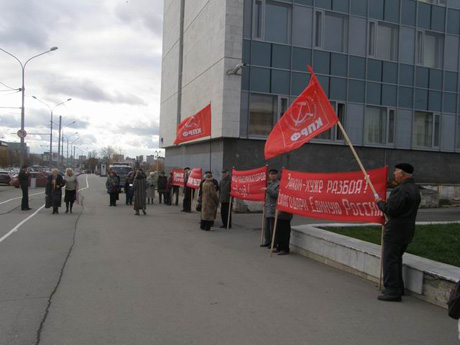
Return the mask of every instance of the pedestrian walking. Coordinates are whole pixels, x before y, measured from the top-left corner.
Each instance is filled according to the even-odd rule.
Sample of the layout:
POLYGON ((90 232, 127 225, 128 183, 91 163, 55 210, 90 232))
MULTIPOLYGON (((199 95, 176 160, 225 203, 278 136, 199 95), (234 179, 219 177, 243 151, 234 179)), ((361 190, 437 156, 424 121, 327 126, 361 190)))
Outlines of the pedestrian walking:
POLYGON ((173 175, 174 174, 170 173, 167 179, 166 189, 165 194, 165 205, 171 205, 171 197, 172 189, 173 175))
POLYGON ((268 185, 261 190, 265 191, 266 195, 264 207, 265 216, 264 223, 264 243, 259 246, 264 247, 271 247, 275 217, 276 207, 278 197, 279 187, 278 171, 275 169, 270 169, 268 176, 269 178, 268 185))
POLYGON ((155 192, 156 184, 157 184, 154 172, 150 172, 150 173, 146 180, 146 185, 147 187, 146 192, 147 204, 154 204, 155 192))
POLYGON ((45 207, 48 208, 52 207, 53 209, 52 214, 58 214, 58 208, 61 207, 62 195, 62 188, 65 184, 63 177, 59 174, 58 169, 53 169, 51 174, 48 178, 48 180, 45 191, 46 197, 46 202, 45 207))
POLYGON ((216 217, 219 200, 217 193, 217 189, 215 184, 213 180, 212 172, 205 172, 205 179, 202 185, 202 189, 201 200, 202 204, 201 213, 201 220, 200 227, 202 230, 209 231, 214 224, 214 221, 216 217))
POLYGON ((166 192, 167 182, 167 178, 164 171, 161 171, 159 176, 158 177, 158 187, 159 201, 160 205, 162 203, 162 199, 164 199, 166 198, 165 194, 166 192))
POLYGON ((29 199, 28 194, 29 184, 30 174, 28 171, 28 167, 26 166, 22 166, 21 170, 18 175, 18 178, 22 194, 21 210, 26 211, 31 209, 29 206, 29 199))
POLYGON ((117 206, 116 201, 118 200, 119 186, 119 180, 115 172, 116 171, 110 171, 109 175, 106 181, 106 186, 107 192, 110 196, 110 205, 108 206, 117 206))
POLYGON ((134 205, 135 215, 139 215, 141 210, 145 216, 146 212, 146 194, 147 186, 146 177, 142 169, 138 169, 135 175, 133 184, 134 200, 134 205))
POLYGON ((230 221, 228 217, 231 212, 230 198, 231 188, 231 179, 228 170, 224 169, 222 172, 222 178, 219 184, 219 196, 221 215, 222 224, 221 228, 227 228, 227 223, 229 220, 228 228, 231 228, 231 213, 230 216, 230 221))
POLYGON ((189 169, 188 167, 184 169, 184 184, 183 195, 184 193, 183 200, 183 208, 182 212, 191 213, 191 204, 192 190, 191 188, 187 186, 188 179, 190 174, 190 167, 189 169))
POLYGON ((79 188, 79 185, 77 177, 71 168, 67 168, 66 171, 64 178, 65 184, 65 195, 64 200, 66 205, 66 209, 65 213, 69 213, 68 212, 72 213, 73 205, 76 200, 77 192, 79 188))
POLYGON ((134 192, 133 191, 134 173, 132 172, 130 172, 127 177, 124 185, 124 189, 126 201, 126 205, 132 205, 133 203, 133 196, 134 192))
POLYGON ((377 195, 375 201, 382 212, 386 215, 388 219, 385 225, 383 240, 383 279, 385 290, 383 294, 377 297, 382 301, 390 301, 401 302, 401 296, 405 294, 405 289, 402 274, 402 258, 408 246, 412 242, 415 231, 415 222, 417 213, 421 200, 420 191, 416 185, 413 177, 414 167, 407 163, 400 163, 395 165, 394 178, 399 185, 391 192, 386 202, 377 195))

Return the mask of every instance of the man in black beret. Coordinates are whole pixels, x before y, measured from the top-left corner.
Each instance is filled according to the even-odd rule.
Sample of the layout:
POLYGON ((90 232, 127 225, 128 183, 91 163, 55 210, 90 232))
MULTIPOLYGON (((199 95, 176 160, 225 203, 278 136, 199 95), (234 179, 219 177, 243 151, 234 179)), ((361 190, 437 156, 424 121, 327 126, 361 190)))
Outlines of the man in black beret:
POLYGON ((21 170, 18 175, 19 184, 22 191, 22 195, 21 210, 26 211, 31 209, 29 206, 28 188, 29 188, 30 173, 28 171, 28 167, 26 166, 22 166, 21 170))
POLYGON ((222 178, 219 184, 219 197, 221 212, 221 216, 222 224, 221 228, 227 228, 231 228, 231 207, 230 203, 231 197, 231 178, 227 169, 223 169, 222 172, 222 178), (230 220, 229 217, 229 211, 230 213, 230 220))
POLYGON ((387 221, 385 225, 383 244, 383 276, 385 291, 378 299, 382 301, 401 301, 401 296, 404 295, 404 284, 402 276, 402 257, 407 248, 408 244, 412 242, 415 230, 415 222, 418 209, 421 199, 420 193, 412 176, 414 171, 414 167, 408 163, 400 163, 395 165, 394 178, 399 185, 391 192, 386 202, 377 195, 375 195, 375 201, 380 209, 387 217, 387 221))

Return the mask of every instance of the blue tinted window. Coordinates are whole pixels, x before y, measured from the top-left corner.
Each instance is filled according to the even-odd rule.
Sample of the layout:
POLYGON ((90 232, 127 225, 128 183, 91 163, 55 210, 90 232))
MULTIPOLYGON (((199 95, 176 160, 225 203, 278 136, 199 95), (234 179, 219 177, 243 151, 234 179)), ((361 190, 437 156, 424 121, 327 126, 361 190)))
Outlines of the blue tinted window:
POLYGON ((418 11, 418 27, 426 29, 430 29, 431 23, 431 5, 426 4, 419 2, 418 11))
POLYGON ((375 83, 370 83, 370 81, 367 85, 367 103, 376 104, 380 105, 381 103, 381 84, 375 83))
POLYGON ((347 56, 345 55, 332 53, 331 56, 331 74, 333 75, 346 77, 347 67, 347 56))
POLYGON ((292 73, 292 94, 297 96, 298 95, 305 89, 308 84, 310 80, 310 75, 306 73, 292 73))
POLYGON ((315 0, 315 6, 318 7, 326 9, 331 9, 332 7, 332 0, 315 0))
POLYGON ((278 3, 266 1, 265 20, 265 40, 270 41, 284 43, 289 43, 289 7, 285 5, 278 3))
POLYGON ((456 94, 446 93, 444 95, 444 100, 443 111, 446 112, 452 113, 456 113, 457 101, 457 96, 456 94))
POLYGON ((365 60, 366 59, 357 57, 351 56, 350 55, 350 59, 349 76, 352 78, 365 79, 365 60))
POLYGON ((401 64, 400 67, 399 83, 403 85, 413 86, 414 71, 414 67, 413 66, 401 64))
POLYGON ((399 107, 410 108, 414 107, 413 106, 413 90, 412 88, 400 87, 399 90, 399 107))
POLYGON ((416 74, 416 85, 417 87, 421 87, 428 88, 429 74, 429 69, 420 67, 417 67, 416 74))
POLYGON ((441 111, 441 92, 433 91, 429 91, 429 97, 428 106, 429 110, 434 111, 441 111))
POLYGON ((416 89, 415 94, 415 109, 422 110, 427 110, 428 100, 428 90, 416 89))
POLYGON ((383 62, 383 67, 382 80, 383 82, 396 84, 397 82, 397 63, 383 62))
POLYGON ((287 69, 290 69, 291 52, 291 48, 289 46, 279 45, 273 44, 272 49, 272 67, 287 69))
POLYGON ((350 80, 349 81, 349 88, 348 99, 351 103, 352 102, 364 103, 365 93, 365 83, 360 81, 350 80))
POLYGON ((338 11, 344 12, 348 12, 348 6, 349 8, 348 0, 333 0, 332 7, 333 10, 338 11))
POLYGON ((252 41, 252 56, 251 63, 254 65, 267 66, 268 68, 271 64, 270 58, 271 56, 271 45, 268 43, 260 42, 256 41, 252 41))
POLYGON ((431 21, 431 29, 434 30, 444 32, 445 24, 445 8, 443 7, 436 6, 432 6, 431 21))
POLYGON ((275 70, 271 70, 271 93, 288 95, 290 94, 289 90, 290 86, 290 73, 286 71, 275 70))
POLYGON ((340 100, 345 101, 346 99, 346 79, 340 78, 330 78, 330 99, 335 100, 340 100))
POLYGON ((367 0, 351 0, 351 13, 365 17, 367 16, 367 0))
POLYGON ((329 69, 330 63, 330 53, 325 52, 316 50, 314 52, 314 71, 317 73, 329 74, 330 73, 329 69))
POLYGON ((429 88, 431 89, 442 90, 442 71, 438 70, 432 69, 430 70, 429 83, 429 88))
POLYGON ((249 73, 250 69, 248 67, 244 67, 242 70, 242 89, 245 90, 249 90, 249 73))
POLYGON ((302 4, 305 5, 312 6, 313 2, 313 0, 294 0, 294 3, 302 4))
POLYGON ((368 1, 369 5, 369 17, 371 18, 383 20, 384 18, 384 0, 370 0, 368 1))
POLYGON ((270 69, 268 69, 252 67, 251 69, 250 80, 250 87, 252 91, 265 92, 270 92, 270 69))
POLYGON ((293 47, 293 55, 292 68, 293 70, 302 71, 307 71, 307 66, 312 64, 311 63, 311 50, 307 49, 293 47))
POLYGON ((251 41, 247 40, 243 40, 243 51, 242 62, 245 63, 249 64, 251 63, 250 58, 250 49, 251 41))
POLYGON ((385 0, 384 7, 384 18, 385 20, 390 22, 399 23, 399 11, 400 5, 399 0, 385 0))
POLYGON ((416 2, 412 0, 402 0, 402 11, 401 22, 406 25, 415 26, 416 22, 416 2))
POLYGON ((460 32, 460 11, 449 9, 448 11, 447 28, 447 32, 453 34, 459 34, 460 32))
POLYGON ((395 86, 382 84, 382 105, 392 106, 396 106, 397 94, 397 87, 395 86))
POLYGON ((446 72, 445 75, 445 89, 446 91, 457 92, 457 73, 450 72, 446 72))
POLYGON ((367 76, 368 80, 377 81, 381 81, 382 75, 382 61, 369 59, 368 62, 367 72, 367 76))
POLYGON ((317 78, 323 89, 327 96, 329 97, 329 77, 323 76, 317 76, 317 78))

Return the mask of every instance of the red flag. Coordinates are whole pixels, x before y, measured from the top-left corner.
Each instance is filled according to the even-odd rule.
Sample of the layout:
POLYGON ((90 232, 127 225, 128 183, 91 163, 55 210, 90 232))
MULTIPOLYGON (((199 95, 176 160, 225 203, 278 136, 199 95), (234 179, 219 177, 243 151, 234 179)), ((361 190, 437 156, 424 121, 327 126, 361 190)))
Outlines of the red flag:
MULTIPOLYGON (((339 221, 384 223, 384 216, 375 203, 373 193, 361 171, 344 173, 304 173, 283 169, 280 183, 279 194, 277 202, 277 209, 283 211, 307 217, 339 221)), ((388 173, 388 167, 366 171, 378 194, 385 198, 388 173)))
POLYGON ((175 186, 183 187, 184 185, 184 169, 174 169, 172 170, 173 178, 172 185, 175 186))
POLYGON ((260 168, 251 170, 239 171, 232 169, 231 196, 238 199, 265 202, 265 192, 262 188, 267 186, 267 173, 268 167, 267 166, 260 168))
POLYGON ((174 142, 175 145, 211 135, 211 103, 194 115, 186 118, 178 125, 177 130, 176 140, 174 142))
POLYGON ((265 159, 272 158, 280 154, 291 151, 300 147, 314 137, 332 127, 339 120, 329 101, 311 68, 308 66, 311 73, 311 79, 308 85, 295 101, 288 109, 273 129, 268 138, 265 145, 265 159))
POLYGON ((194 168, 192 169, 187 181, 187 187, 194 189, 199 189, 203 178, 202 173, 202 169, 200 168, 194 168))

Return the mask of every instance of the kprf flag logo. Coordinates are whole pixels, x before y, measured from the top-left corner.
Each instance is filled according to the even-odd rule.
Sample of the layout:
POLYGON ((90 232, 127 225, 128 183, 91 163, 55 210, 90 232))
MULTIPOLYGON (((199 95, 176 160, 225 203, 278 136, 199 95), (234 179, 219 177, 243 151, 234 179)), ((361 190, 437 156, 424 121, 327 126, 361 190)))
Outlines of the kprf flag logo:
POLYGON ((332 127, 338 120, 337 116, 315 75, 309 65, 311 76, 310 83, 289 108, 273 129, 268 138, 265 145, 265 159, 272 158, 280 154, 291 151, 300 147, 316 136, 332 127))
POLYGON ((175 145, 211 135, 211 103, 194 115, 186 118, 178 125, 177 130, 176 140, 174 142, 175 145))

